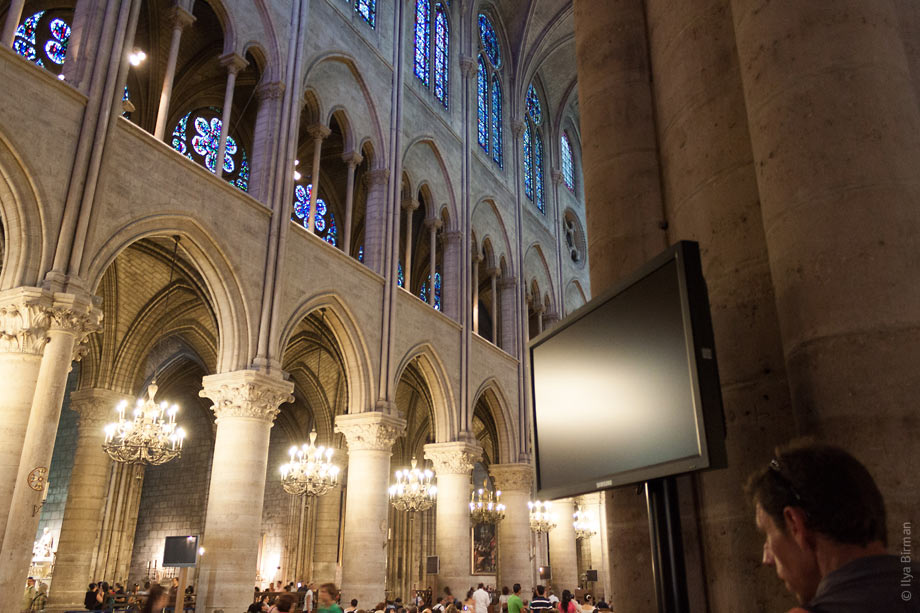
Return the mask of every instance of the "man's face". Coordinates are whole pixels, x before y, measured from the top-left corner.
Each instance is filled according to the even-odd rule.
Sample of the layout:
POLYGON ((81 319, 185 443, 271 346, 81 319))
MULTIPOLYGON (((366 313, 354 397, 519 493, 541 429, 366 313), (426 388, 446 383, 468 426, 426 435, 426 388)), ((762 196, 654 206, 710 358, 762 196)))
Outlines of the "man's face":
POLYGON ((27 586, 31 587, 34 586, 35 582, 34 579, 30 578, 28 579, 27 580, 27 586))
POLYGON ((332 596, 324 589, 320 589, 318 592, 318 599, 321 604, 327 605, 332 602, 332 596))
POLYGON ((790 527, 788 518, 783 527, 778 526, 772 517, 756 504, 755 521, 758 528, 764 535, 763 556, 763 564, 774 567, 778 578, 784 582, 787 589, 794 594, 801 603, 806 603, 813 598, 821 578, 814 550, 808 546, 805 535, 790 527))

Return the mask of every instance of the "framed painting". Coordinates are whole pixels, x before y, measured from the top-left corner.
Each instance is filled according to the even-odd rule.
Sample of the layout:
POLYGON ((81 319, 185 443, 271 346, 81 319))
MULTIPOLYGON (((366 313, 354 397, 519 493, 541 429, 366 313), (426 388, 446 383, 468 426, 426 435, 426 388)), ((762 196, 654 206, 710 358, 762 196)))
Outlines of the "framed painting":
POLYGON ((471 575, 495 575, 497 571, 497 528, 495 524, 483 523, 472 526, 471 553, 471 575))

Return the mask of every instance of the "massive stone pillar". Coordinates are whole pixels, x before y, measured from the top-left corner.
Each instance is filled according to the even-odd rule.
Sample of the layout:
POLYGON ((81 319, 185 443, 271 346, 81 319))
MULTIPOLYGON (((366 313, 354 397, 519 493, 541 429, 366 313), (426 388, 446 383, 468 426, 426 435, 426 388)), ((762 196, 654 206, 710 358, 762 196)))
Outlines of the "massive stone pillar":
POLYGON ((342 601, 347 602, 354 598, 363 603, 379 602, 385 593, 388 497, 389 469, 392 444, 405 430, 406 422, 401 418, 383 413, 370 412, 337 416, 335 428, 346 437, 349 457, 346 488, 345 535, 343 558, 343 570, 342 601))
POLYGON ((0 447, 0 543, 2 543, 23 446, 26 430, 50 320, 48 310, 52 302, 50 293, 37 288, 21 287, 0 292, 0 379, 3 383, 3 391, 0 395, 0 420, 4 425, 4 443, 0 447))
POLYGON ((472 469, 483 453, 478 445, 460 441, 425 445, 425 457, 432 461, 437 478, 436 537, 436 548, 440 561, 438 589, 449 586, 456 595, 470 582, 471 564, 471 528, 469 508, 472 469))
MULTIPOLYGON (((340 483, 325 495, 317 499, 315 503, 315 513, 313 543, 312 578, 318 585, 327 582, 336 582, 339 544, 340 517, 342 505, 342 488, 340 483)), ((340 465, 342 454, 337 451, 335 462, 340 465)))
POLYGON ((708 288, 727 427, 728 469, 702 473, 694 480, 685 480, 680 491, 690 599, 698 609, 728 610, 743 609, 758 601, 767 610, 788 608, 792 602, 770 582, 763 581, 762 570, 753 565, 735 563, 739 550, 758 556, 763 538, 756 532, 741 486, 748 474, 770 456, 773 446, 793 436, 788 388, 752 153, 729 0, 687 0, 678 5, 662 0, 647 1, 651 63, 656 67, 655 88, 664 197, 671 242, 687 239, 700 242, 703 269, 708 288), (708 589, 704 590, 697 569, 706 568, 708 589), (701 507, 693 509, 694 497, 698 498, 701 507), (700 491, 694 496, 694 481, 700 491))
POLYGON ((659 227, 663 219, 653 106, 651 95, 643 0, 611 0, 599 3, 594 0, 574 0, 574 6, 580 121, 582 132, 582 166, 585 194, 588 243, 592 294, 598 295, 619 278, 635 269, 666 246, 665 234, 659 227))
POLYGON ((21 18, 23 9, 25 4, 25 0, 12 0, 8 8, 0 38, 0 45, 11 47, 17 29, 21 18))
POLYGON ((550 565, 552 569, 552 584, 557 594, 561 594, 563 589, 574 591, 578 584, 576 541, 573 523, 574 504, 571 498, 552 501, 552 512, 558 516, 557 525, 549 534, 549 545, 550 565))
POLYGON ((529 599, 533 588, 534 568, 531 559, 531 544, 532 540, 529 522, 529 513, 527 504, 531 496, 533 480, 533 466, 525 463, 510 463, 506 464, 494 464, 488 468, 496 489, 502 492, 502 500, 506 507, 505 519, 498 526, 498 547, 499 569, 497 584, 510 586, 516 583, 521 583, 523 596, 529 599))
POLYGON ((86 389, 72 392, 70 396, 70 408, 79 414, 77 442, 55 562, 52 587, 47 605, 50 610, 70 610, 82 607, 87 584, 96 576, 92 574, 92 562, 98 543, 101 523, 109 486, 111 461, 102 448, 105 439, 104 426, 116 418, 115 408, 126 396, 107 389, 86 389))
POLYGON ((292 383, 254 371, 243 370, 204 377, 201 396, 212 400, 217 423, 204 536, 202 542, 205 552, 199 563, 198 596, 198 610, 207 613, 220 609, 227 611, 243 611, 251 601, 256 573, 267 465, 270 429, 281 404, 292 401, 292 383))
POLYGON ((460 262, 462 255, 462 231, 444 231, 443 236, 444 253, 442 263, 443 270, 442 287, 442 307, 445 314, 455 320, 459 320, 461 305, 465 304, 465 300, 461 295, 460 262))
POLYGON ((106 500, 101 522, 100 537, 95 546, 93 569, 89 574, 93 577, 106 577, 123 583, 127 581, 132 555, 145 473, 145 466, 113 463, 109 470, 106 500))
POLYGON ((797 429, 843 445, 868 465, 886 499, 890 536, 900 538, 902 523, 916 517, 920 450, 915 440, 920 423, 916 400, 920 394, 920 287, 917 264, 920 259, 920 192, 920 108, 914 92, 893 3, 846 0, 831 3, 781 2, 731 1, 770 266, 797 429))
MULTIPOLYGON (((102 314, 89 295, 57 293, 50 311, 50 324, 47 332, 48 340, 43 353, 30 410, 0 556, 0 589, 7 594, 19 593, 28 572, 34 539, 40 517, 37 510, 40 506, 47 477, 69 371, 78 348, 89 333, 98 329, 102 314)), ((13 613, 18 610, 19 602, 15 599, 9 599, 0 604, 3 613, 13 613)))

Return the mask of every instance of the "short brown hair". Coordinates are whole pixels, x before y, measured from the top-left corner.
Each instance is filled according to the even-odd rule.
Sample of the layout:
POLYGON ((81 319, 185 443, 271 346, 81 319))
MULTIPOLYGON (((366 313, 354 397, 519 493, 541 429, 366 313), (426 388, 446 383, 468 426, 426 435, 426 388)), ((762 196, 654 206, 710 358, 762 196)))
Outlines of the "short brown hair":
POLYGON ((785 529, 783 510, 787 507, 798 507, 804 511, 808 528, 825 535, 838 542, 863 546, 875 541, 880 541, 887 546, 886 517, 883 497, 867 469, 853 456, 839 447, 802 440, 777 449, 774 458, 769 465, 751 474, 745 488, 752 502, 759 505, 778 527, 785 529))
POLYGON ((293 606, 295 600, 295 596, 291 593, 283 593, 276 599, 275 605, 280 612, 285 613, 289 613, 293 606))
POLYGON ((333 600, 337 599, 338 595, 338 591, 336 585, 333 583, 325 583, 319 586, 319 590, 325 591, 331 596, 333 600))

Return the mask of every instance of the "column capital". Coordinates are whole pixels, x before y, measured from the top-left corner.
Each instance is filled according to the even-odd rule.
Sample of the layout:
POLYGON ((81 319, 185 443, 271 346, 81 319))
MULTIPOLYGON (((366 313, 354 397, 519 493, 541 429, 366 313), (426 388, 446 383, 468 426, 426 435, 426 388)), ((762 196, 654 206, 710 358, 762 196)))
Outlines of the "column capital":
POLYGON ((490 278, 494 277, 497 279, 501 277, 501 272, 502 272, 500 267, 492 267, 485 270, 485 278, 490 278))
POLYGON ((470 56, 461 55, 459 59, 459 63, 461 74, 464 78, 471 78, 476 75, 477 66, 476 59, 470 56))
POLYGON ((551 169, 551 180, 554 185, 558 185, 562 183, 564 179, 563 175, 561 171, 557 169, 551 169))
POLYGON ((502 290, 513 289, 516 283, 516 279, 514 276, 504 275, 498 279, 498 287, 502 290))
POLYGON ((355 151, 343 153, 342 159, 345 164, 350 168, 357 167, 355 166, 360 165, 363 160, 363 156, 359 152, 355 151))
POLYGON ((169 9, 166 16, 168 23, 175 29, 181 30, 195 22, 196 18, 193 14, 184 8, 178 5, 175 5, 169 9))
POLYGON ((271 423, 279 411, 280 404, 293 401, 293 383, 256 371, 248 370, 233 371, 203 377, 202 382, 203 389, 199 392, 199 396, 213 401, 212 409, 216 415, 218 424, 222 418, 238 417, 255 419, 271 423))
POLYGON ((452 230, 443 232, 443 239, 445 243, 459 243, 462 239, 463 235, 462 231, 458 230, 452 230))
POLYGON ((228 73, 237 74, 246 67, 248 66, 248 61, 243 57, 236 53, 230 53, 220 56, 219 60, 221 65, 228 69, 228 73))
POLYGON ((346 439, 349 451, 364 450, 389 451, 396 438, 404 434, 407 422, 403 418, 388 414, 376 412, 340 415, 336 417, 334 430, 338 433, 342 433, 346 439))
POLYGON ((401 202, 401 208, 408 211, 414 211, 418 209, 420 205, 419 201, 415 198, 404 198, 401 202))
POLYGON ((72 391, 70 395, 70 409, 78 414, 78 423, 80 436, 95 436, 101 439, 104 435, 103 428, 108 423, 114 421, 116 407, 123 399, 129 402, 133 399, 128 395, 104 388, 89 388, 72 391))
POLYGON ((103 312, 99 306, 101 299, 95 296, 83 293, 55 293, 53 305, 49 311, 50 317, 49 331, 57 331, 66 333, 74 336, 74 344, 72 354, 72 361, 80 361, 89 350, 89 346, 86 342, 90 334, 100 330, 103 312))
POLYGON ((543 315, 544 323, 544 327, 557 323, 561 318, 559 314, 555 311, 548 311, 543 315))
POLYGON ((369 185, 387 185, 389 178, 389 170, 385 168, 371 170, 365 174, 365 179, 369 185))
POLYGON ((424 457, 433 462, 434 470, 437 475, 456 474, 470 475, 475 464, 482 457, 482 449, 479 445, 464 441, 425 444, 424 449, 424 457))
POLYGON ((285 84, 281 81, 274 81, 261 84, 256 89, 256 95, 259 100, 272 100, 281 98, 285 90, 285 84))
POLYGON ((521 138, 526 128, 525 122, 521 120, 516 119, 511 121, 511 125, 512 133, 515 139, 521 138))
POLYGON ((424 220, 425 227, 430 230, 436 231, 442 227, 443 223, 441 219, 429 217, 424 220))
POLYGON ((478 264, 484 260, 484 258, 481 254, 477 253, 473 253, 471 256, 471 260, 474 264, 478 264))
POLYGON ((331 133, 331 129, 324 125, 316 123, 306 128, 306 130, 310 137, 314 139, 314 141, 319 140, 323 140, 328 137, 331 133))
POLYGON ((49 310, 53 302, 51 292, 35 287, 19 287, 0 292, 0 352, 19 353, 41 355, 47 340, 47 332, 50 322, 49 310))
POLYGON ((534 477, 533 468, 530 464, 520 463, 509 463, 507 464, 494 464, 489 467, 489 472, 494 481, 496 489, 503 491, 522 491, 531 492, 534 477))

